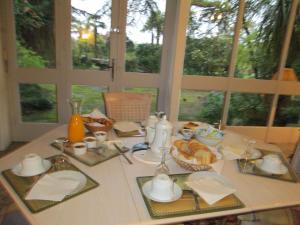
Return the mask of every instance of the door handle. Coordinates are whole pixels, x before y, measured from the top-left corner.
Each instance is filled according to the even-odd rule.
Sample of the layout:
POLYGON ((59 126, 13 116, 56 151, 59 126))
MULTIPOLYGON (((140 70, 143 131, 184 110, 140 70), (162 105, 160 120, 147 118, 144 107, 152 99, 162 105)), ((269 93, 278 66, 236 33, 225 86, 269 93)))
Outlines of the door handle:
MULTIPOLYGON (((114 81, 115 75, 115 60, 113 57, 111 60, 111 64, 105 65, 105 69, 111 69, 111 75, 112 81, 114 81)), ((101 71, 101 68, 100 69, 101 71)))
POLYGON ((112 62, 112 63, 110 67, 111 69, 111 75, 112 81, 114 81, 115 75, 115 60, 113 57, 112 62))

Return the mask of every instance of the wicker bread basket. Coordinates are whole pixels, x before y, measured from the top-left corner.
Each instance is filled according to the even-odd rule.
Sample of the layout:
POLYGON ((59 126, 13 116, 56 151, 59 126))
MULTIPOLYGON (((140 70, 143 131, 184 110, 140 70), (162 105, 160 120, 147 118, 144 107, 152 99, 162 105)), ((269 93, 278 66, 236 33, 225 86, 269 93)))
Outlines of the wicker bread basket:
POLYGON ((103 131, 107 132, 111 130, 113 126, 114 121, 110 119, 100 118, 101 119, 96 119, 88 117, 84 117, 83 120, 84 120, 84 124, 87 130, 88 130, 93 133, 99 131, 103 131), (101 124, 104 126, 93 126, 92 123, 93 123, 96 122, 101 124))
POLYGON ((187 170, 192 171, 205 171, 211 169, 211 166, 208 164, 195 164, 186 162, 180 159, 176 156, 175 157, 174 152, 176 148, 176 147, 173 146, 171 149, 171 153, 170 151, 172 157, 179 166, 187 170))

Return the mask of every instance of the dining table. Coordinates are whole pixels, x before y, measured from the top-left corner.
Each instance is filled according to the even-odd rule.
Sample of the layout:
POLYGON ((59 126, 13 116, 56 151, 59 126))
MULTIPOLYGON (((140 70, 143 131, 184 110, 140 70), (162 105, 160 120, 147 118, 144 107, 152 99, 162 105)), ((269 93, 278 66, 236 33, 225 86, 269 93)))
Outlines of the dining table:
MULTIPOLYGON (((236 190, 235 194, 245 206, 240 208, 207 213, 203 213, 158 219, 154 219, 150 216, 139 188, 136 178, 142 176, 154 176, 156 165, 142 163, 133 158, 131 152, 127 152, 126 156, 134 163, 130 164, 122 155, 93 166, 88 166, 71 157, 68 158, 76 167, 99 183, 98 187, 84 193, 47 209, 37 213, 32 213, 21 200, 1 173, 0 178, 1 182, 22 212, 32 225, 93 225, 138 224, 148 225, 153 224, 174 224, 186 221, 199 220, 232 215, 236 215, 271 209, 288 207, 300 205, 300 183, 296 182, 289 182, 241 173, 238 168, 236 160, 225 160, 220 173, 229 180, 236 190)), ((57 154, 61 152, 49 144, 58 137, 65 137, 67 134, 67 125, 63 125, 48 132, 0 159, 0 172, 11 168, 22 160, 24 156, 30 153, 36 153, 45 158, 57 154)), ((221 143, 225 145, 243 144, 245 136, 229 130, 225 129, 224 141, 221 143)), ((118 139, 122 141, 124 145, 130 148, 134 145, 145 141, 145 137, 129 137, 119 138, 112 132, 107 136, 111 139, 118 139)), ((182 168, 172 159, 166 161, 171 174, 190 173, 192 172, 182 168)), ((270 144, 257 140, 256 145, 261 148, 277 152, 281 150, 275 145, 270 144)))

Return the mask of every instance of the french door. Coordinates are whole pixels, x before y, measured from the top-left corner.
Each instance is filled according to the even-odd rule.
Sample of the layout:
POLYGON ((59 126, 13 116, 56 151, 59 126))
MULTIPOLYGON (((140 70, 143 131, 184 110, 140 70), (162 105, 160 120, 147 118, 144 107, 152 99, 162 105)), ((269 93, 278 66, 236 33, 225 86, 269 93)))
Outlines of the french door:
MULTIPOLYGON (((5 26, 5 50, 8 56, 8 63, 10 106, 12 130, 12 138, 16 141, 30 140, 57 126, 67 123, 70 113, 70 107, 67 101, 73 97, 82 99, 82 113, 87 113, 96 107, 104 110, 101 92, 117 91, 149 92, 153 94, 153 112, 158 105, 164 105, 164 100, 161 96, 157 102, 158 92, 163 93, 162 84, 164 77, 159 75, 162 69, 160 65, 167 51, 163 44, 165 37, 163 39, 162 25, 156 27, 149 22, 151 17, 159 17, 161 25, 165 20, 166 1, 152 1, 153 5, 147 5, 145 1, 131 0, 127 1, 119 0, 47 0, 11 1, 7 0, 2 3, 5 8, 3 17, 5 26), (145 62, 142 57, 148 54, 145 62), (149 62, 152 66, 146 67, 149 62), (148 60, 152 56, 152 61, 148 60)), ((168 4, 172 4, 170 0, 168 4)))

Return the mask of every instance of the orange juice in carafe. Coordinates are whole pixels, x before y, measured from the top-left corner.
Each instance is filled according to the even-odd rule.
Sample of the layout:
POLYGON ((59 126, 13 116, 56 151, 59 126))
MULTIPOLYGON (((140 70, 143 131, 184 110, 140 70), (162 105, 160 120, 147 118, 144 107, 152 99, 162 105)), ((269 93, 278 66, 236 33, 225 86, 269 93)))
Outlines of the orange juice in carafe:
POLYGON ((85 136, 83 120, 82 119, 79 112, 80 110, 80 101, 78 100, 71 100, 70 103, 72 107, 72 115, 69 121, 68 128, 68 140, 73 143, 82 141, 85 136))

